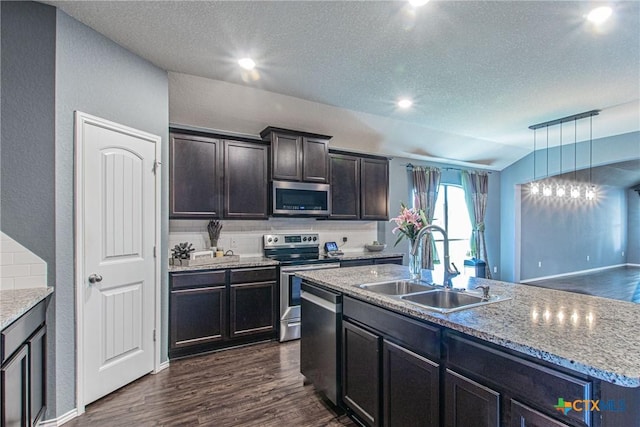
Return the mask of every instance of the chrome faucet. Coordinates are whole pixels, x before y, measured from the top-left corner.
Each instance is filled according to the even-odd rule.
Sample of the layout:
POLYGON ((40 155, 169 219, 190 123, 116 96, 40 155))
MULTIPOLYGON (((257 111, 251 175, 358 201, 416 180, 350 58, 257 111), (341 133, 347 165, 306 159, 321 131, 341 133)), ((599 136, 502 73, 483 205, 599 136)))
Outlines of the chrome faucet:
POLYGON ((425 234, 434 230, 438 231, 443 235, 444 241, 444 273, 443 284, 445 288, 453 288, 452 279, 460 274, 454 263, 450 263, 449 248, 449 241, 448 236, 445 230, 439 226, 431 224, 426 226, 419 231, 411 250, 411 254, 415 257, 421 244, 423 243, 425 234))

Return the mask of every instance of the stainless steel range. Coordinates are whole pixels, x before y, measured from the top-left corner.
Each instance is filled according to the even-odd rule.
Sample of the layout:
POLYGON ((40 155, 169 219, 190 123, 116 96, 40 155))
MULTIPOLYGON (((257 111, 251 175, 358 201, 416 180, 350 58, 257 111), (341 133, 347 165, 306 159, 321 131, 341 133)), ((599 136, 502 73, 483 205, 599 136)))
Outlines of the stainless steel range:
POLYGON ((264 252, 265 257, 280 261, 280 341, 286 341, 300 338, 300 309, 301 279, 295 276, 296 272, 340 267, 340 264, 333 259, 322 256, 319 250, 320 243, 318 234, 310 233, 296 234, 271 234, 263 236, 264 252))

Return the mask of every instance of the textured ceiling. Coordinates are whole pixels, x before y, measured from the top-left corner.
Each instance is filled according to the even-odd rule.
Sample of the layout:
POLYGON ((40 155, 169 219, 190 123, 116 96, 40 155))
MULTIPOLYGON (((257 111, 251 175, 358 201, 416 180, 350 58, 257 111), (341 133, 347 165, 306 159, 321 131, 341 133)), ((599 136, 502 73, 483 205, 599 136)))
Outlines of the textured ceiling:
MULTIPOLYGON (((468 140, 481 140, 496 147, 513 146, 522 150, 508 150, 482 167, 502 168, 523 155, 522 148, 531 149, 532 137, 528 125, 594 109, 604 110, 594 123, 594 138, 640 130, 640 2, 615 1, 613 18, 598 31, 583 18, 595 3, 566 1, 432 1, 415 11, 404 1, 280 1, 217 1, 69 2, 47 1, 82 22, 163 69, 239 84, 412 124, 418 133, 421 127, 445 134, 438 158, 460 159, 468 140), (252 56, 259 66, 253 76, 241 74, 235 62, 241 56, 252 56), (401 96, 413 97, 415 104, 410 111, 399 111, 393 103, 401 96)), ((419 153, 425 148, 416 146, 414 152, 419 153)))

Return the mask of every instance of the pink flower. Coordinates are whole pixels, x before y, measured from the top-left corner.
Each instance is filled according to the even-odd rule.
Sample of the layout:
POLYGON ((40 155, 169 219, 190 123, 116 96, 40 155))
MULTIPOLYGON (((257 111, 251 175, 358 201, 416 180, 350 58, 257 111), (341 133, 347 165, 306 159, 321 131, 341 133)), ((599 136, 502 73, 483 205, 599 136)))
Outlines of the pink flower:
POLYGON ((401 207, 400 214, 389 221, 395 221, 396 227, 391 231, 395 234, 400 231, 400 235, 395 244, 396 245, 405 237, 411 240, 414 240, 421 229, 428 224, 423 210, 405 207, 404 203, 401 203, 401 207))

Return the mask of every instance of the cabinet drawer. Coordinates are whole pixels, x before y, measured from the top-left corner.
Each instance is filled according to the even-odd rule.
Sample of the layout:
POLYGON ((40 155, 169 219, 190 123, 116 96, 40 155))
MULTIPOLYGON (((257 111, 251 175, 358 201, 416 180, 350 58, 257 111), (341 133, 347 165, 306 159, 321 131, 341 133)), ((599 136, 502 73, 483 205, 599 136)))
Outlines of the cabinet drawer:
POLYGON ((277 272, 275 267, 267 267, 263 268, 241 269, 232 269, 230 272, 230 284, 245 283, 260 282, 271 281, 276 280, 277 276, 277 272))
POLYGON ((4 329, 0 335, 0 363, 3 363, 37 330, 39 326, 45 322, 45 316, 46 300, 43 300, 14 322, 9 326, 4 329))
POLYGON ((218 270, 220 271, 215 271, 180 273, 173 273, 170 275, 171 289, 189 288, 207 286, 224 285, 226 281, 226 270, 218 270))
POLYGON ((380 332, 384 335, 421 355, 436 359, 440 358, 440 329, 375 306, 349 297, 345 297, 343 303, 343 315, 368 326, 380 332))
POLYGON ((358 260, 344 260, 340 262, 340 266, 343 267, 349 267, 362 266, 373 265, 375 260, 371 259, 360 259, 358 260))
POLYGON ((567 402, 577 400, 587 400, 592 398, 592 386, 591 382, 574 377, 498 350, 454 334, 448 334, 445 343, 447 351, 446 358, 448 366, 458 368, 475 377, 481 382, 507 390, 516 397, 532 404, 537 408, 541 409, 546 408, 548 413, 563 419, 577 421, 580 425, 591 426, 591 413, 587 411, 569 411, 566 416, 554 409, 560 397, 567 402))

